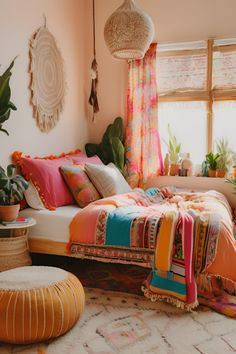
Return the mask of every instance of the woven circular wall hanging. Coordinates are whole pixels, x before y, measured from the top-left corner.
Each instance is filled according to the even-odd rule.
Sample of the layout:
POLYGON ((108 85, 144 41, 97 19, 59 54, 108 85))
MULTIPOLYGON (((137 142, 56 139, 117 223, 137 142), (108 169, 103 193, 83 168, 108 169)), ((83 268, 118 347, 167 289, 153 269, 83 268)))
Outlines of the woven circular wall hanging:
POLYGON ((65 87, 64 79, 63 62, 62 58, 54 37, 49 31, 46 26, 42 26, 34 35, 30 42, 30 53, 31 61, 30 65, 33 114, 39 128, 43 132, 49 132, 57 123, 59 119, 59 115, 63 108, 65 87))

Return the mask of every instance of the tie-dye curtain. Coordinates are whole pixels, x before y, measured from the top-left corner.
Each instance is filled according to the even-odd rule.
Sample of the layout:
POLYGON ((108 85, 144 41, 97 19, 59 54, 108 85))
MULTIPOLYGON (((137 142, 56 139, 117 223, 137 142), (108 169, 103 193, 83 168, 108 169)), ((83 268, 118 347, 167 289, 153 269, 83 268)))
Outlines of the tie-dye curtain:
POLYGON ((139 60, 130 61, 129 66, 128 88, 127 107, 126 144, 126 153, 127 177, 128 181, 132 187, 144 187, 149 178, 163 173, 163 161, 161 151, 160 141, 158 129, 157 108, 158 97, 157 96, 156 71, 156 44, 151 44, 150 48, 143 59, 139 60))

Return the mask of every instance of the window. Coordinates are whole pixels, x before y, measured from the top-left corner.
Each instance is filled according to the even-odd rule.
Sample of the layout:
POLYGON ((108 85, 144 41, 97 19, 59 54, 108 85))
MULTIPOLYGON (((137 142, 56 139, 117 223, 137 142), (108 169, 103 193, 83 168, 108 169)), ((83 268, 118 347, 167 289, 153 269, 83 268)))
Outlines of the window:
POLYGON ((157 48, 157 83, 159 98, 159 105, 158 110, 160 134, 162 139, 162 146, 164 154, 167 150, 165 141, 168 141, 168 131, 167 127, 169 123, 173 133, 181 144, 183 154, 189 152, 194 163, 201 163, 205 158, 206 153, 214 150, 214 141, 222 137, 227 138, 232 149, 236 150, 236 141, 234 135, 236 131, 236 40, 208 40, 188 43, 184 43, 161 45, 157 48))

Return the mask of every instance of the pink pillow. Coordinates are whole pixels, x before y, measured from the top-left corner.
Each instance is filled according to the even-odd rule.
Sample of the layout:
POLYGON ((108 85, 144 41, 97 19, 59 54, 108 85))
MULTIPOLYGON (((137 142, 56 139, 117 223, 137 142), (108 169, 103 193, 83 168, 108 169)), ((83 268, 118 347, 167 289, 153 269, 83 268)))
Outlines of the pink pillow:
POLYGON ((80 152, 76 154, 72 154, 68 157, 73 160, 74 164, 84 165, 85 163, 89 163, 98 165, 102 165, 103 163, 97 155, 96 155, 92 157, 87 157, 85 153, 80 152))
POLYGON ((69 189, 73 195, 75 200, 80 207, 82 208, 86 206, 90 203, 101 198, 95 187, 93 185, 86 174, 81 167, 74 165, 72 166, 61 166, 60 169, 61 172, 69 189))
POLYGON ((65 205, 69 205, 74 203, 73 198, 66 186, 60 173, 59 167, 62 165, 72 165, 73 161, 67 157, 63 158, 51 159, 53 160, 45 159, 35 159, 26 157, 22 157, 20 167, 21 165, 22 173, 27 179, 30 179, 38 191, 44 205, 48 209, 53 210, 57 207, 65 205))

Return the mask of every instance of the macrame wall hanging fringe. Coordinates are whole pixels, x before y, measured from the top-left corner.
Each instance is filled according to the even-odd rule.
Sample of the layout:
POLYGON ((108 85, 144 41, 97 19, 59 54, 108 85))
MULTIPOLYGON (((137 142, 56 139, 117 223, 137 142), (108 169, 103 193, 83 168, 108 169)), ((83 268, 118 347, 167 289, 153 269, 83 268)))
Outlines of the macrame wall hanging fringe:
POLYGON ((94 56, 91 66, 91 80, 92 78, 91 87, 91 91, 89 99, 89 103, 93 108, 93 122, 96 113, 99 112, 99 107, 97 95, 98 77, 98 67, 96 59, 96 42, 95 23, 95 5, 94 0, 93 1, 93 58, 94 56))

